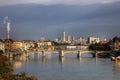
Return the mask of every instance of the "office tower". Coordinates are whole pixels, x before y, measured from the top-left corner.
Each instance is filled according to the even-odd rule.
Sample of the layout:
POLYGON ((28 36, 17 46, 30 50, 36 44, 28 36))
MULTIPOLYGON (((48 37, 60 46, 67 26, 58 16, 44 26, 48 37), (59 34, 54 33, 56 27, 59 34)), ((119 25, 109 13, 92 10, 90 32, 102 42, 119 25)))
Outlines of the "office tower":
POLYGON ((6 25, 7 31, 7 39, 10 39, 10 22, 7 16, 6 16, 4 20, 4 24, 6 25))
POLYGON ((66 36, 65 32, 63 32, 62 37, 62 41, 65 42, 66 42, 66 36))

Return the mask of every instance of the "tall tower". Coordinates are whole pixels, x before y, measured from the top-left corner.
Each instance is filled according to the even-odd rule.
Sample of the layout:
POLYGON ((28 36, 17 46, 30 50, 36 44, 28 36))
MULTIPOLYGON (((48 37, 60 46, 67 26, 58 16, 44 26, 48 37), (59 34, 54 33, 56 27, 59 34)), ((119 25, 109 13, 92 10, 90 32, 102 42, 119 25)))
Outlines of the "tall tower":
POLYGON ((7 22, 7 38, 10 39, 10 22, 7 22))
POLYGON ((10 57, 10 53, 12 45, 11 45, 13 41, 11 40, 10 39, 10 22, 7 16, 4 18, 4 23, 7 30, 7 39, 5 41, 5 48, 8 54, 8 57, 10 57))
POLYGON ((63 32, 62 37, 62 41, 65 42, 66 40, 66 36, 65 32, 63 32))
POLYGON ((10 39, 10 22, 7 16, 6 16, 4 20, 4 24, 6 25, 7 31, 7 39, 10 39))

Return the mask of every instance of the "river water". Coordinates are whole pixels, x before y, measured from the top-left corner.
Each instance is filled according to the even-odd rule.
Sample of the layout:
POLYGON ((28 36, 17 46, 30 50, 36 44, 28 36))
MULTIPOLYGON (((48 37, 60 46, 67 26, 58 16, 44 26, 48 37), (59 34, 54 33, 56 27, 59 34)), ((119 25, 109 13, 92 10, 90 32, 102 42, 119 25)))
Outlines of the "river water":
POLYGON ((120 63, 116 63, 112 61, 108 58, 91 58, 93 57, 89 54, 83 54, 81 58, 77 58, 76 55, 77 54, 65 54, 65 57, 61 58, 58 57, 58 54, 50 54, 45 56, 47 57, 42 57, 41 54, 38 54, 36 53, 29 56, 31 57, 28 58, 23 57, 15 58, 17 59, 13 60, 15 73, 25 72, 29 75, 35 75, 38 79, 39 80, 120 80, 120 63))

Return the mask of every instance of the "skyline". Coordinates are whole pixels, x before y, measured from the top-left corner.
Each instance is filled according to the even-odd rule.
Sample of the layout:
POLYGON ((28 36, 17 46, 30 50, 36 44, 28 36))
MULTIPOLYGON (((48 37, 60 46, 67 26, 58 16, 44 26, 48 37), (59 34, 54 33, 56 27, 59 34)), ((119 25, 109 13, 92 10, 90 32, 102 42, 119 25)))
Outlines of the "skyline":
POLYGON ((6 34, 7 35, 5 26, 3 23, 5 15, 6 16, 8 16, 10 20, 11 24, 11 38, 19 40, 31 39, 36 40, 41 39, 39 38, 43 36, 46 37, 48 39, 53 40, 61 35, 64 31, 68 34, 72 36, 79 37, 84 37, 86 38, 90 36, 94 36, 102 38, 111 38, 115 36, 119 36, 120 34, 119 29, 120 31, 120 9, 119 11, 120 4, 120 0, 91 0, 87 2, 88 1, 78 0, 67 0, 63 1, 59 0, 34 0, 34 2, 31 2, 31 0, 16 0, 18 1, 12 0, 7 2, 3 0, 0 0, 0 38, 6 38, 6 34))

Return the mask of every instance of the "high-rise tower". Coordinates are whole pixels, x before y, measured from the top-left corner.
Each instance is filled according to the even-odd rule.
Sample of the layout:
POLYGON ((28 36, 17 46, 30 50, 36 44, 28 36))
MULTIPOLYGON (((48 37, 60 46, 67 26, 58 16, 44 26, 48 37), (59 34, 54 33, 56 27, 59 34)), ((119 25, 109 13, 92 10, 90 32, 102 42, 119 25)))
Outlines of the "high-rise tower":
POLYGON ((10 22, 7 16, 6 16, 4 20, 4 24, 6 25, 7 31, 7 39, 10 39, 10 22))
POLYGON ((7 38, 10 39, 10 22, 7 22, 7 38))
POLYGON ((66 40, 66 36, 65 32, 63 32, 62 37, 62 41, 65 42, 66 40))

